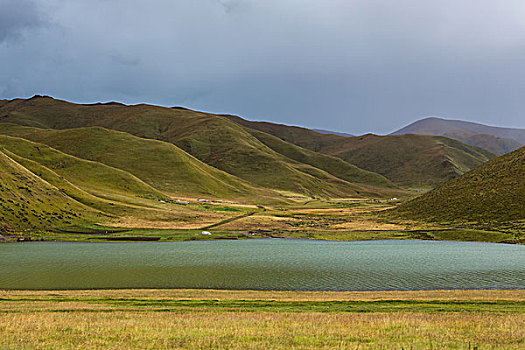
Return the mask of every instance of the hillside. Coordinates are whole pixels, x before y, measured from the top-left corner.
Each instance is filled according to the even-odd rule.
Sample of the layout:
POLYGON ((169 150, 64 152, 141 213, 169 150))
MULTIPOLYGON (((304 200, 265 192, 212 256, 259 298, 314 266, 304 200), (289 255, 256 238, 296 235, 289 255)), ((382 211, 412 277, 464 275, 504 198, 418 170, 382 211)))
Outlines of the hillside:
POLYGON ((493 127, 475 123, 457 120, 449 120, 433 117, 419 120, 399 130, 395 131, 392 135, 414 134, 444 136, 455 139, 467 144, 483 148, 492 152, 500 155, 508 153, 525 145, 525 129, 518 129, 493 127))
POLYGON ((69 197, 55 187, 35 175, 5 154, 5 150, 0 147, 0 215, 2 219, 0 223, 0 231, 13 229, 20 230, 49 227, 53 225, 76 224, 88 222, 96 216, 97 212, 83 205, 69 197))
POLYGON ((495 156, 491 152, 443 137, 411 135, 385 136, 379 136, 370 134, 357 137, 346 137, 318 133, 314 131, 302 128, 264 122, 252 122, 230 115, 229 119, 241 125, 270 134, 280 139, 310 150, 339 158, 362 169, 378 173, 397 184, 410 187, 433 187, 455 178, 476 167, 495 156))
POLYGON ((213 197, 232 198, 241 198, 256 195, 260 197, 278 197, 276 193, 256 188, 235 177, 220 171, 201 162, 169 143, 139 138, 125 133, 98 127, 58 130, 23 127, 10 124, 0 124, 0 134, 6 134, 20 137, 45 144, 76 157, 107 165, 112 168, 121 169, 159 191, 173 195, 200 196, 204 195, 213 197))
POLYGON ((396 213, 406 218, 438 222, 479 223, 525 222, 525 146, 515 151, 489 161, 480 167, 415 199, 404 204, 397 209, 396 213))
POLYGON ((64 178, 72 184, 83 189, 87 192, 95 196, 108 199, 118 200, 135 204, 141 202, 141 198, 162 199, 168 199, 165 195, 142 181, 136 177, 124 171, 96 162, 89 161, 71 156, 49 147, 43 144, 36 143, 20 138, 0 135, 0 146, 14 155, 37 163, 51 170, 64 178))
MULTIPOLYGON (((2 142, 9 148, 23 154, 30 146, 35 153, 24 154, 35 160, 22 157, 9 151, 2 146, 0 168, 0 231, 23 231, 36 232, 40 231, 81 233, 86 232, 104 234, 104 229, 97 225, 137 228, 197 228, 236 216, 240 210, 236 209, 224 210, 220 207, 214 208, 196 203, 192 204, 180 204, 170 200, 126 173, 103 165, 75 158, 45 146, 14 138, 7 140, 4 135, 2 142), (141 188, 151 193, 144 196, 132 192, 141 188), (107 179, 107 175, 111 173, 117 177, 113 180, 107 179), (35 144, 41 150, 41 156, 34 148, 35 144), (87 171, 86 175, 78 175, 77 171, 87 171), (130 184, 119 182, 122 180, 131 180, 130 184), (113 186, 117 185, 117 192, 113 186)), ((52 234, 47 238, 54 239, 52 234)))
POLYGON ((274 136, 253 129, 248 131, 267 146, 278 153, 296 161, 310 165, 322 169, 335 176, 351 183, 389 188, 396 188, 395 185, 384 177, 376 173, 364 170, 335 157, 329 156, 300 147, 284 141, 274 136))
MULTIPOLYGON (((205 163, 257 186, 313 196, 330 197, 360 196, 360 187, 328 171, 322 167, 323 162, 319 161, 314 165, 292 159, 267 146, 243 127, 223 117, 179 108, 168 108, 146 105, 126 106, 115 103, 88 105, 80 105, 38 96, 27 100, 13 100, 0 107, 0 122, 43 128, 60 129, 80 128, 96 126, 122 131, 143 138, 159 140, 173 144, 205 163)), ((70 150, 70 146, 75 149, 73 138, 59 146, 60 140, 58 135, 45 138, 19 135, 14 136, 29 137, 35 141, 45 143, 62 151, 90 160, 102 160, 79 154, 83 149, 70 150)), ((367 184, 367 195, 384 196, 384 187, 371 188, 383 184, 388 188, 393 186, 385 180, 378 181, 379 176, 370 176, 373 180, 373 184, 367 184)), ((158 188, 143 176, 133 172, 131 168, 126 168, 112 164, 106 159, 105 164, 123 169, 135 175, 154 187, 158 188)), ((160 169, 165 179, 170 168, 160 169)), ((369 178, 369 172, 362 172, 361 179, 369 178)), ((356 173, 360 170, 353 166, 351 172, 356 173)), ((233 186, 242 190, 242 186, 233 186)), ((133 167, 138 166, 133 162, 133 167)))
MULTIPOLYGON (((256 186, 315 197, 349 197, 367 195, 388 196, 384 188, 392 188, 392 184, 371 172, 379 174, 398 185, 409 187, 433 187, 455 178, 495 156, 490 152, 443 137, 406 135, 392 136, 365 135, 358 137, 346 137, 330 134, 324 134, 303 128, 263 122, 251 122, 235 116, 210 114, 179 108, 169 108, 146 105, 127 106, 115 103, 80 105, 45 97, 37 96, 26 100, 18 99, 7 102, 0 107, 0 122, 44 128, 57 129, 83 128, 96 126, 125 132, 144 139, 151 139, 171 143, 201 161, 256 186), (351 165, 345 168, 334 162, 334 156, 351 165), (270 137, 280 138, 280 143, 270 137), (262 132, 256 135, 253 130, 262 132), (301 150, 293 145, 307 150, 301 150)), ((86 154, 82 147, 76 150, 72 139, 61 140, 65 135, 44 138, 30 136, 33 141, 45 143, 62 151, 85 159, 101 161, 108 165, 128 171, 159 190, 155 183, 167 183, 162 191, 177 192, 181 185, 169 187, 173 178, 163 180, 170 169, 157 166, 155 181, 148 180, 149 172, 140 174, 131 168, 137 167, 138 156, 126 167, 114 162, 122 157, 95 158, 86 154)), ((195 176, 181 177, 182 183, 195 176)), ((124 145, 123 149, 134 149, 124 145)), ((89 136, 85 136, 89 145, 89 136)))
POLYGON ((369 134, 344 140, 323 148, 320 152, 332 155, 365 169, 382 174, 387 178, 401 185, 412 187, 433 187, 458 177, 466 172, 479 166, 494 156, 491 152, 463 144, 457 141, 443 137, 433 137, 417 135, 383 136, 369 134))

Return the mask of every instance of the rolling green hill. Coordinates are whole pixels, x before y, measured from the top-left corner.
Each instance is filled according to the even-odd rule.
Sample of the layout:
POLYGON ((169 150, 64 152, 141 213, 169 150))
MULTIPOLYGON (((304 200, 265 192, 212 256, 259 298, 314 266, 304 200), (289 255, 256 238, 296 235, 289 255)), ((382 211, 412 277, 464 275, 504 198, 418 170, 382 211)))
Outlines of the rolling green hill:
POLYGON ((163 228, 198 227, 234 217, 239 210, 221 211, 219 207, 215 208, 198 204, 183 204, 175 203, 125 172, 63 154, 46 146, 14 138, 7 140, 4 135, 1 140, 8 147, 22 154, 30 147, 38 146, 42 154, 37 156, 29 153, 25 154, 37 161, 22 157, 1 146, 0 177, 0 231, 25 231, 34 232, 46 230, 51 231, 77 232, 77 230, 103 233, 104 229, 94 225, 103 225, 138 228, 163 228), (146 190, 144 198, 133 191, 139 189, 146 190), (76 175, 76 171, 92 171, 80 176, 76 175), (111 181, 106 178, 108 174, 117 177, 111 181), (132 181, 129 183, 120 183, 122 179, 132 181), (56 161, 65 166, 56 167, 56 161), (78 185, 71 183, 68 178, 78 185), (49 168, 41 164, 48 164, 49 168))
POLYGON ((33 161, 51 170, 58 175, 63 177, 72 184, 95 196, 103 198, 122 201, 136 204, 140 202, 141 198, 160 199, 169 199, 165 195, 134 176, 124 171, 96 162, 89 161, 68 155, 42 144, 33 142, 20 138, 0 135, 0 144, 4 149, 17 156, 24 159, 33 161))
POLYGON ((406 218, 438 222, 475 223, 525 222, 525 146, 513 152, 496 158, 454 180, 447 183, 419 197, 400 206, 394 213, 406 218))
POLYGON ((384 136, 379 136, 371 134, 355 137, 321 134, 308 129, 264 122, 251 122, 235 116, 226 116, 231 120, 241 125, 273 135, 280 139, 307 149, 339 158, 360 168, 381 174, 393 182, 407 187, 433 187, 457 177, 469 170, 473 169, 495 156, 491 152, 450 139, 444 137, 412 135, 384 136))
POLYGON ((97 212, 72 199, 55 187, 26 169, 7 155, 5 149, 0 148, 0 217, 0 230, 9 230, 13 229, 20 230, 40 228, 46 228, 54 225, 77 224, 91 221, 97 216, 97 212))
MULTIPOLYGON (((406 135, 388 136, 365 135, 357 137, 346 137, 330 134, 324 134, 303 128, 263 122, 251 122, 235 116, 216 115, 179 108, 169 108, 146 105, 127 106, 116 103, 81 105, 39 96, 25 100, 12 100, 0 107, 0 121, 41 128, 62 129, 80 128, 97 126, 125 132, 142 138, 158 140, 173 144, 206 164, 242 179, 253 185, 312 196, 329 197, 342 197, 368 195, 387 196, 385 189, 394 187, 385 178, 398 185, 409 187, 434 187, 477 167, 495 155, 485 150, 443 137, 435 136, 406 135), (338 158, 346 162, 348 167, 333 159, 338 158)), ((182 176, 180 184, 170 184, 174 179, 165 180, 170 167, 149 166, 154 172, 138 173, 136 169, 139 157, 126 166, 117 163, 123 156, 102 157, 87 154, 83 147, 75 147, 72 139, 61 141, 58 135, 45 138, 30 137, 35 141, 45 143, 62 151, 86 159, 98 161, 128 171, 154 187, 163 191, 176 192, 191 176, 182 176), (157 178, 148 180, 154 173, 157 178)), ((190 189, 197 194, 209 187, 220 196, 226 196, 232 193, 231 187, 205 184, 190 189)), ((235 184, 233 188, 243 191, 243 187, 235 184)), ((91 128, 89 132, 102 133, 91 128)))
POLYGON ((155 189, 174 196, 208 196, 220 198, 249 198, 256 195, 259 199, 278 197, 277 193, 256 188, 241 180, 207 165, 201 162, 169 143, 139 138, 126 133, 97 127, 60 130, 31 128, 8 124, 0 124, 0 134, 13 135, 45 144, 76 157, 104 164, 110 167, 123 170, 133 175, 155 189))
POLYGON ((321 152, 335 156, 365 169, 376 172, 401 185, 412 187, 433 187, 458 177, 466 172, 479 166, 493 157, 491 153, 482 149, 466 145, 454 140, 443 137, 414 135, 386 136, 380 136, 370 134, 359 137, 348 138, 323 148, 321 152))
POLYGON ((352 183, 389 188, 397 188, 394 184, 383 176, 376 173, 364 170, 346 162, 338 158, 311 151, 307 149, 293 145, 269 134, 252 129, 249 132, 267 146, 276 152, 296 161, 322 169, 334 176, 352 183))
MULTIPOLYGON (((313 160, 311 151, 308 156, 309 160, 304 162, 288 157, 292 153, 282 154, 262 142, 248 130, 224 117, 177 108, 168 108, 146 105, 126 106, 114 103, 89 105, 80 105, 57 100, 47 97, 36 97, 26 100, 13 100, 0 107, 0 122, 43 128, 64 129, 98 126, 121 131, 143 138, 167 142, 177 146, 207 164, 258 186, 312 196, 335 197, 362 196, 364 191, 366 195, 383 196, 390 195, 392 184, 380 176, 351 166, 335 165, 333 158, 323 160, 324 155, 316 155, 313 160), (354 184, 352 179, 358 179, 359 184, 354 184)), ((111 166, 128 171, 159 190, 174 192, 182 185, 174 186, 172 190, 159 187, 159 183, 168 186, 170 181, 178 181, 175 177, 166 179, 172 168, 156 161, 156 165, 148 167, 146 173, 140 174, 135 169, 139 164, 138 157, 128 166, 116 163, 122 156, 112 156, 102 159, 101 155, 87 154, 96 145, 76 147, 73 141, 78 135, 65 140, 66 135, 58 132, 52 136, 16 135, 47 144, 62 151, 82 158, 99 161, 111 166), (158 177, 153 181, 148 180, 147 176, 153 176, 154 172, 158 177)), ((249 185, 239 182, 232 188, 240 192, 249 185)), ((180 177, 180 184, 186 183, 192 176, 180 177)), ((221 189, 227 192, 228 187, 221 184, 214 191, 221 189)), ((213 186, 207 184, 197 189, 201 191, 213 186)), ((137 145, 123 148, 136 150, 137 145)), ((72 135, 75 131, 69 130, 64 132, 72 135)), ((89 133, 102 132, 89 129, 89 133)), ((217 193, 223 197, 228 193, 217 193)), ((148 158, 141 154, 140 159, 148 158)), ((88 135, 86 144, 90 145, 88 135)))

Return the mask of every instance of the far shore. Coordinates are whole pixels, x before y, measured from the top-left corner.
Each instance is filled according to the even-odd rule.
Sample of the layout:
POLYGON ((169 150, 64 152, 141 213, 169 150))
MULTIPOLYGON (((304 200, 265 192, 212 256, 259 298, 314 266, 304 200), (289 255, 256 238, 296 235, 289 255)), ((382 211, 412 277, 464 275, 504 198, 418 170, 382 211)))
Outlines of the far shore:
POLYGON ((313 231, 281 230, 211 230, 207 231, 197 230, 171 229, 122 229, 110 231, 98 230, 83 232, 66 231, 62 230, 54 231, 23 232, 0 235, 0 243, 53 241, 68 242, 166 242, 189 241, 231 240, 272 238, 289 239, 308 239, 334 241, 400 240, 460 241, 469 242, 485 242, 515 244, 525 244, 525 238, 512 232, 462 227, 449 227, 446 228, 406 229, 389 230, 313 231))

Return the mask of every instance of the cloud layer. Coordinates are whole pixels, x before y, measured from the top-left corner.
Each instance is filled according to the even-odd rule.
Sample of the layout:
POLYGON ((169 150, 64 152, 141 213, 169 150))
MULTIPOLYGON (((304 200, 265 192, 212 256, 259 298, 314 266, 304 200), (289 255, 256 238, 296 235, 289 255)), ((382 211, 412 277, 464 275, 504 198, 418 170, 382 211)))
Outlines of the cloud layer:
POLYGON ((24 97, 39 93, 80 102, 116 100, 128 103, 146 102, 165 105, 180 105, 208 111, 237 114, 253 120, 266 120, 355 133, 373 132, 386 133, 429 114, 505 126, 525 127, 525 65, 525 5, 522 1, 454 0, 427 1, 411 0, 332 0, 320 1, 298 0, 111 0, 0 0, 0 98, 24 97))

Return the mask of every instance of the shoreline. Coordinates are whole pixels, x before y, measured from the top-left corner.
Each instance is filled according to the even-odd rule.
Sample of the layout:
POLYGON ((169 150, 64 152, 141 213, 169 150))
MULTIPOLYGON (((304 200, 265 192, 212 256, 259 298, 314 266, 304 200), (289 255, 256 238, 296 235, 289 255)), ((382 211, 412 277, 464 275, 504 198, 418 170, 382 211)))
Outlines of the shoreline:
POLYGON ((417 290, 393 290, 375 291, 371 290, 361 291, 312 291, 233 289, 224 289, 152 288, 139 289, 135 288, 128 288, 118 289, 44 289, 40 290, 30 289, 0 289, 0 297, 6 295, 31 296, 52 296, 65 295, 76 296, 119 297, 140 296, 146 298, 152 297, 161 298, 198 299, 214 298, 218 299, 223 298, 227 299, 238 298, 253 300, 253 298, 283 300, 291 298, 305 300, 367 300, 386 299, 410 300, 414 298, 424 300, 446 300, 464 298, 471 300, 520 300, 525 301, 525 288, 521 289, 439 289, 417 290))
POLYGON ((70 234, 65 235, 47 232, 41 232, 13 235, 14 234, 0 236, 0 243, 64 242, 96 242, 113 243, 134 242, 138 243, 145 242, 190 242, 209 241, 257 239, 313 240, 339 242, 347 242, 385 240, 412 240, 435 241, 466 242, 476 242, 514 244, 520 245, 525 244, 525 239, 508 232, 480 230, 467 228, 449 228, 445 229, 385 230, 330 231, 211 231, 210 235, 203 236, 199 230, 173 230, 145 232, 143 228, 137 232, 130 230, 123 235, 113 234, 100 235, 85 233, 70 234))

